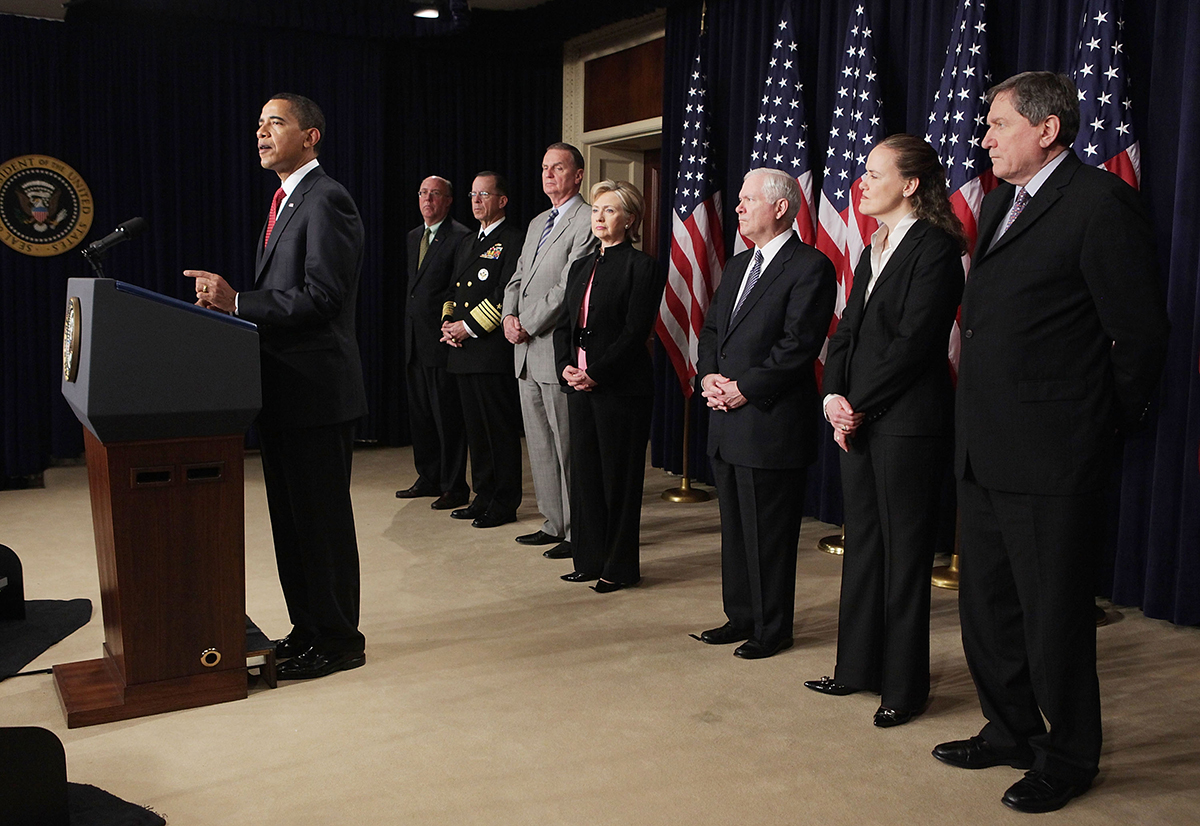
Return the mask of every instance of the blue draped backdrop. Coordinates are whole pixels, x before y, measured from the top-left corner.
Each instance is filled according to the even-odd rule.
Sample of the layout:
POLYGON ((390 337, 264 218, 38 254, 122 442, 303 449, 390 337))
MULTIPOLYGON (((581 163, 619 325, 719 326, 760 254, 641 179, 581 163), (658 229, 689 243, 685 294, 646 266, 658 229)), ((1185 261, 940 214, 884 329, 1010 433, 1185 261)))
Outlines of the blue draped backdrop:
MULTIPOLYGON (((542 148, 560 134, 562 39, 653 7, 645 1, 601 8, 560 0, 514 15, 473 14, 467 26, 428 26, 364 0, 314 0, 301 6, 210 1, 167 4, 145 0, 88 0, 59 24, 0 15, 0 160, 33 153, 60 157, 84 176, 96 201, 91 241, 136 214, 151 222, 147 236, 112 251, 108 274, 169 294, 186 297, 191 292, 180 271, 194 267, 222 272, 239 288, 250 283, 251 251, 274 186, 256 163, 252 132, 262 101, 274 91, 297 91, 320 101, 330 122, 321 162, 354 194, 366 222, 368 243, 359 308, 359 329, 371 411, 358 436, 387 445, 408 441, 399 328, 404 232, 419 221, 413 197, 423 175, 443 174, 463 190, 480 167, 505 171, 513 184, 511 216, 524 222, 544 206, 537 175, 542 148)), ((1125 43, 1133 84, 1134 124, 1142 146, 1143 192, 1156 223, 1163 285, 1172 325, 1168 363, 1151 428, 1129 440, 1112 496, 1110 566, 1097 592, 1178 624, 1200 624, 1200 494, 1197 335, 1200 223, 1195 186, 1200 143, 1200 6, 1181 0, 1127 1, 1125 43)), ((0 249, 0 478, 34 475, 55 459, 81 453, 81 430, 59 393, 60 333, 66 278, 87 273, 78 253, 35 259, 0 249)), ((822 158, 847 18, 861 2, 873 22, 887 130, 923 133, 944 56, 956 0, 782 0, 790 3, 797 33, 813 158, 822 158)), ((715 148, 724 174, 726 246, 731 249, 735 196, 747 164, 764 68, 781 0, 708 0, 715 148)), ((1083 1, 992 0, 988 13, 991 71, 996 80, 1029 68, 1071 69, 1083 1)), ((667 20, 662 199, 669 209, 689 58, 701 15, 700 0, 670 0, 667 20)), ((679 471, 683 396, 661 357, 652 456, 656 464, 679 471)), ((805 512, 838 523, 842 506, 835 455, 829 448, 809 475, 805 512)), ((703 478, 706 415, 694 410, 691 451, 693 472, 703 478)), ((454 214, 469 219, 467 200, 458 198, 454 214)))

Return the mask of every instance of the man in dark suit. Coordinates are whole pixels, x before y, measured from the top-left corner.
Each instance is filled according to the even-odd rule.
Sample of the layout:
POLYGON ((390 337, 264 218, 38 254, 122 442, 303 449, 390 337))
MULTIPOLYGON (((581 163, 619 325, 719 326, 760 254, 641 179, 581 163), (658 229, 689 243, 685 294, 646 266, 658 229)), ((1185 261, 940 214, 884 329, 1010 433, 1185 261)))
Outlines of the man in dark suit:
POLYGON ((984 141, 1000 184, 982 203, 977 251, 963 297, 961 366, 956 405, 956 467, 961 515, 960 610, 964 648, 987 724, 977 736, 936 746, 934 757, 969 770, 1002 764, 1031 770, 1001 798, 1008 807, 1027 812, 1053 811, 1088 789, 1097 772, 1101 745, 1100 695, 1095 663, 1094 586, 1102 539, 1104 489, 1119 449, 1118 434, 1143 420, 1164 361, 1167 321, 1158 285, 1151 228, 1135 191, 1113 174, 1083 165, 1070 149, 1079 125, 1078 93, 1068 77, 1029 71, 990 89, 989 129, 984 141))
POLYGON ((819 408, 813 366, 825 339, 835 307, 835 268, 825 256, 800 241, 791 228, 802 200, 795 180, 788 172, 757 168, 746 175, 737 206, 740 232, 755 245, 726 264, 699 340, 698 370, 704 395, 711 409, 708 449, 718 489, 722 526, 722 585, 727 624, 701 633, 700 640, 714 645, 746 641, 733 652, 745 659, 766 658, 792 646, 796 560, 803 496, 803 470, 815 457, 814 431, 819 408))
POLYGON ((359 629, 359 562, 350 492, 354 424, 367 410, 355 325, 356 298, 364 244, 363 226, 356 205, 345 188, 326 175, 316 160, 326 123, 320 108, 307 98, 287 93, 276 95, 263 106, 256 135, 261 166, 278 174, 280 183, 258 246, 254 289, 237 292, 221 276, 203 271, 184 271, 195 279, 198 304, 250 320, 259 326, 263 405, 258 421, 264 475, 280 580, 293 628, 276 646, 279 679, 314 678, 365 664, 365 640, 359 629))
POLYGON ((453 295, 454 254, 460 240, 470 232, 465 226, 448 216, 453 200, 453 185, 443 177, 431 176, 422 181, 418 203, 424 222, 407 235, 407 295, 404 322, 404 339, 410 430, 418 479, 410 488, 396 492, 397 498, 437 497, 430 507, 437 510, 454 509, 468 503, 469 493, 465 477, 467 446, 456 380, 446 372, 447 349, 441 341, 440 321, 444 304, 453 295))
POLYGON ((506 220, 507 184, 503 177, 490 171, 477 174, 470 197, 474 216, 480 221, 480 231, 461 240, 455 255, 454 296, 443 309, 442 341, 450 346, 446 368, 456 378, 466 424, 475 499, 469 506, 451 512, 453 519, 470 519, 474 528, 490 528, 513 522, 522 498, 521 418, 516 379, 512 370, 513 346, 505 337, 501 321, 505 289, 516 268, 524 232, 506 220))

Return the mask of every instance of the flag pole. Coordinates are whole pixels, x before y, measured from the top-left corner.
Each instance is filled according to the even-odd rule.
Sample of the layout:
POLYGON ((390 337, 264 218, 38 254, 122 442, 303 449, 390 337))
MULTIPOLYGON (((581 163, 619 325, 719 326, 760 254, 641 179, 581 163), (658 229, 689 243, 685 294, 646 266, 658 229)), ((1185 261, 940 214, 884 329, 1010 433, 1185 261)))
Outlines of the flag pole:
POLYGON ((683 431, 682 474, 680 487, 665 490, 661 495, 664 500, 676 503, 696 503, 708 501, 712 498, 708 492, 692 488, 690 481, 689 463, 690 449, 690 427, 692 396, 685 398, 683 431))

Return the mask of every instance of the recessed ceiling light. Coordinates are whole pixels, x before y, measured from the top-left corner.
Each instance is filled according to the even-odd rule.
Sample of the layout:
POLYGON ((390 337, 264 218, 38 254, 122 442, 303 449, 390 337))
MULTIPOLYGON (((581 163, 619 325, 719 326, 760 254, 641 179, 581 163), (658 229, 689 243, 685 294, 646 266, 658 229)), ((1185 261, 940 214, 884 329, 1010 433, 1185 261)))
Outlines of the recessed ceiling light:
POLYGON ((439 10, 436 4, 428 3, 417 3, 413 5, 413 16, 418 18, 433 19, 437 19, 440 15, 439 10))

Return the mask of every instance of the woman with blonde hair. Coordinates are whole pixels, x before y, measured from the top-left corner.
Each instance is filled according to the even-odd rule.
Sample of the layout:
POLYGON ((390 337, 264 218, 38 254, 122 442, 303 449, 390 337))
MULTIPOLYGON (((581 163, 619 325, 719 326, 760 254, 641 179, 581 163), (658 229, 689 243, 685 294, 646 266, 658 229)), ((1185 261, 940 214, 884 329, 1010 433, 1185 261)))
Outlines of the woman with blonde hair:
POLYGON ((597 582, 593 590, 606 594, 640 582, 639 535, 646 448, 649 437, 653 397, 652 364, 648 343, 666 282, 656 259, 634 248, 645 207, 641 193, 630 182, 605 180, 591 188, 592 231, 602 244, 595 253, 574 262, 569 272, 563 310, 554 334, 557 363, 564 392, 569 393, 570 457, 572 474, 571 499, 574 571, 561 578, 571 582, 597 582))

